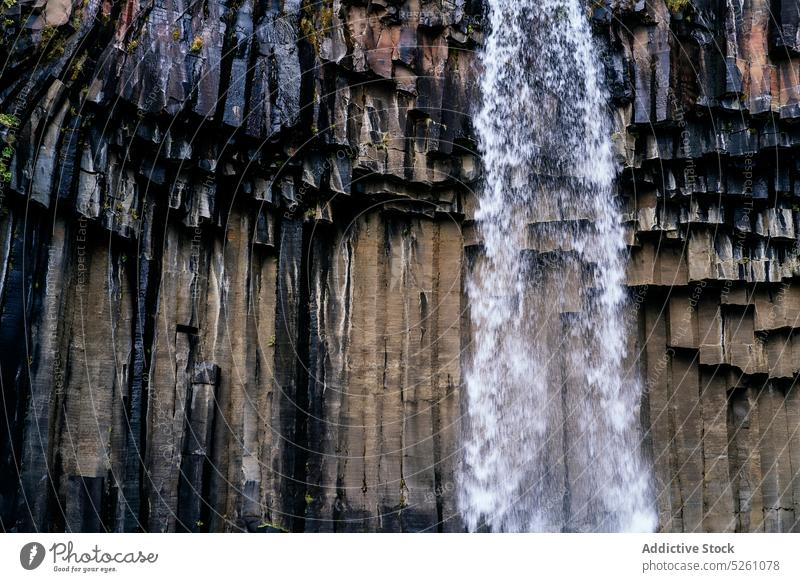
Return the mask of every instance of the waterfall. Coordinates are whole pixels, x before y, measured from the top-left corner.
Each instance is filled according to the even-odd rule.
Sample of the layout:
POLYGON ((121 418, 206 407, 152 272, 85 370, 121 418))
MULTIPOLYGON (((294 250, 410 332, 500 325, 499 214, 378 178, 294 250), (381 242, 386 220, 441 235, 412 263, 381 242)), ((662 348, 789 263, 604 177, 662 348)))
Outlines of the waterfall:
POLYGON ((625 367, 627 296, 624 286, 625 242, 614 191, 615 169, 611 145, 607 95, 601 79, 601 61, 594 46, 585 6, 580 0, 488 0, 490 30, 482 57, 481 102, 475 121, 486 177, 475 220, 483 242, 482 250, 473 256, 467 287, 473 343, 465 373, 464 452, 458 486, 458 504, 468 529, 500 531, 652 531, 657 526, 649 470, 641 456, 640 400, 642 386, 635 372, 625 367))

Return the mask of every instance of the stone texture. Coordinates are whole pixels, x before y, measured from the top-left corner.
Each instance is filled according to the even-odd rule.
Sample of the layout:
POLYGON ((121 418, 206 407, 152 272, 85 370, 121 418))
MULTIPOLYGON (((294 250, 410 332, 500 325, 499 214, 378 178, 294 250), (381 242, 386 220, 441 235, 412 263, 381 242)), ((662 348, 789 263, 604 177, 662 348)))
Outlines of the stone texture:
POLYGON ((613 15, 630 23, 628 30, 598 22, 601 37, 607 37, 610 64, 632 54, 633 90, 613 94, 618 109, 616 141, 623 166, 621 185, 623 205, 632 222, 628 282, 635 297, 647 307, 636 315, 641 320, 636 349, 646 355, 645 442, 655 461, 655 487, 662 531, 799 531, 800 513, 790 458, 800 436, 785 414, 796 398, 794 336, 798 319, 798 249, 793 130, 788 124, 797 100, 792 87, 780 81, 797 58, 790 45, 795 10, 770 12, 773 2, 728 3, 725 7, 694 1, 675 14, 656 1, 643 3, 611 2, 613 15))
POLYGON ((8 14, 18 28, 23 13, 34 11, 0 78, 0 111, 13 117, 0 131, 12 154, 4 158, 1 277, 4 407, 2 472, 20 477, 1 480, 1 529, 71 531, 447 531, 461 529, 453 499, 459 420, 463 242, 460 217, 479 169, 468 120, 481 11, 479 4, 410 1, 401 5, 337 0, 192 4, 181 0, 150 5, 131 0, 117 13, 104 3, 42 2, 8 14), (24 79, 19 75, 35 57, 44 63, 24 79))
MULTIPOLYGON (((18 1, 0 38, 0 96, 3 184, 0 219, 0 370, 3 386, 0 426, 0 529, 23 531, 460 531, 455 489, 460 437, 461 359, 471 339, 462 280, 481 253, 474 215, 481 170, 470 122, 479 71, 474 52, 483 40, 483 6, 476 0, 208 2, 128 0, 118 12, 107 2, 18 1)), ((615 129, 612 140, 620 167, 620 204, 629 244, 630 346, 626 359, 643 380, 643 445, 654 464, 655 496, 661 531, 799 531, 800 523, 799 289, 800 179, 797 87, 797 10, 769 0, 723 3, 694 0, 676 14, 661 0, 596 2, 591 16, 608 79, 615 129)), ((585 217, 552 217, 528 226, 528 252, 547 253, 563 265, 563 280, 531 281, 530 293, 583 286, 569 284, 589 275, 570 268, 570 248, 554 248, 545 221, 568 218, 585 229, 585 217)), ((552 334, 562 334, 585 297, 561 292, 552 334)))

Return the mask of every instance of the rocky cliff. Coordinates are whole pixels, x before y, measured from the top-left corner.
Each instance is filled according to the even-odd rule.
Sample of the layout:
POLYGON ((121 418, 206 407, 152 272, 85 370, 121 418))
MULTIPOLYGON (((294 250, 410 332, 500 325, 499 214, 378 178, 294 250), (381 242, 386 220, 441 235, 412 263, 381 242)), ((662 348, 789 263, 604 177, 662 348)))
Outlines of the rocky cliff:
MULTIPOLYGON (((485 18, 480 0, 205 0, 113 1, 7 0, 3 5, 0 90, 2 209, 0 217, 0 475, 0 523, 6 531, 461 531, 454 494, 460 442, 461 368, 471 340, 462 281, 481 250, 473 220, 481 168, 470 123, 485 18)), ((800 526, 800 402, 794 382, 800 367, 798 260, 800 173, 793 151, 800 141, 799 10, 777 0, 608 1, 586 5, 609 81, 623 218, 629 230, 630 368, 644 378, 643 446, 653 465, 661 529, 665 531, 797 531, 800 526)), ((530 229, 530 252, 558 253, 538 230, 530 229)))
POLYGON ((795 280, 800 272, 797 244, 800 236, 800 185, 796 155, 800 114, 797 35, 800 13, 794 3, 762 0, 720 2, 703 1, 619 3, 615 10, 595 9, 595 17, 610 24, 608 68, 619 127, 615 137, 622 166, 631 251, 628 273, 639 330, 633 355, 646 381, 644 420, 653 456, 660 527, 666 531, 798 531, 800 524, 800 402, 796 383, 800 362, 795 330, 800 324, 800 291, 795 280))

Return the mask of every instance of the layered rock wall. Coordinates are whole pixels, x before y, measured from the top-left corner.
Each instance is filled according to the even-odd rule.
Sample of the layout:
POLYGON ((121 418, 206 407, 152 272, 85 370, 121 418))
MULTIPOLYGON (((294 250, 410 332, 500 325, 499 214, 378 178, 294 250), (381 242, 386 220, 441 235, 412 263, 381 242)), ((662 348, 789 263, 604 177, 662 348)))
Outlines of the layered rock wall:
POLYGON ((478 7, 466 2, 245 2, 89 3, 74 6, 20 2, 8 10, 3 49, 8 57, 2 81, 5 192, 2 221, 3 475, 0 501, 3 529, 87 531, 185 530, 432 531, 460 528, 452 498, 459 406, 463 247, 459 221, 479 165, 468 135, 478 7))
POLYGON ((621 185, 626 197, 630 253, 628 278, 640 332, 634 352, 647 386, 643 410, 654 462, 657 500, 661 526, 664 531, 796 531, 800 526, 800 402, 796 383, 800 362, 795 331, 800 323, 800 290, 797 285, 800 217, 796 145, 798 106, 797 11, 786 2, 757 0, 740 2, 620 2, 613 11, 596 9, 595 18, 610 23, 608 67, 619 129, 614 137, 624 170, 621 185))
MULTIPOLYGON (((455 473, 459 457, 462 360, 470 342, 462 282, 481 250, 473 219, 481 168, 470 126, 485 7, 473 0, 344 1, 46 2, 19 1, 3 13, 0 90, 3 195, 0 222, 0 354, 2 393, 0 479, 0 518, 3 529, 70 531, 459 531, 462 527, 455 502, 455 473)), ((620 173, 621 207, 629 231, 630 371, 643 377, 643 445, 654 465, 656 499, 663 531, 793 531, 800 527, 800 409, 795 382, 800 362, 797 247, 800 225, 795 154, 798 83, 797 14, 777 1, 656 2, 611 1, 587 6, 609 79, 620 173)), ((532 233, 531 251, 542 252, 546 243, 532 233)))

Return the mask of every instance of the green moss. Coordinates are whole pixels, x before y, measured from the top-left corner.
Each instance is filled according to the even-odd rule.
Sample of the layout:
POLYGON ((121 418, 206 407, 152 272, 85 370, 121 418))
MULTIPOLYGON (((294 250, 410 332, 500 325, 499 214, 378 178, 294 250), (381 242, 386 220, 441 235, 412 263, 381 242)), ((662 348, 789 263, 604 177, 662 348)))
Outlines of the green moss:
POLYGON ((180 29, 176 28, 172 31, 172 37, 174 41, 178 41, 179 40, 181 36, 181 32, 180 29))
POLYGON ((55 59, 60 57, 64 55, 66 47, 66 39, 61 37, 57 39, 52 43, 49 51, 46 56, 47 59, 55 59))
POLYGON ((303 0, 300 20, 299 25, 304 39, 308 41, 314 48, 315 52, 319 53, 321 45, 321 38, 331 29, 333 21, 333 5, 332 0, 324 0, 321 4, 319 12, 315 14, 313 0, 303 0))
POLYGON ((69 23, 71 28, 75 31, 79 30, 82 22, 83 9, 86 6, 83 6, 78 9, 74 11, 70 19, 69 23))
POLYGON ((202 49, 204 45, 203 39, 199 36, 195 36, 191 44, 190 48, 191 52, 195 54, 199 53, 202 49))
POLYGON ((673 13, 677 13, 681 12, 687 8, 690 4, 690 0, 666 0, 666 4, 669 11, 673 13))
POLYGON ((258 529, 270 528, 279 530, 279 531, 288 533, 288 530, 271 522, 265 522, 257 526, 258 529))
POLYGON ((72 65, 70 69, 70 73, 69 77, 72 82, 76 81, 80 75, 83 70, 87 56, 85 52, 81 56, 74 60, 72 65))
POLYGON ((375 144, 376 149, 384 151, 388 150, 389 142, 389 133, 383 133, 381 137, 381 141, 375 144))
POLYGON ((306 493, 304 497, 304 498, 306 505, 310 505, 313 501, 314 500, 312 496, 310 494, 306 493))
POLYGON ((0 153, 0 181, 5 184, 10 182, 12 177, 11 171, 9 165, 15 151, 9 146, 5 146, 0 153))
POLYGON ((10 169, 4 162, 0 161, 0 181, 4 184, 11 182, 12 176, 10 169))
POLYGON ((16 128, 19 123, 19 119, 15 115, 3 113, 0 113, 0 124, 10 128, 16 128))
POLYGON ((333 15, 333 10, 332 6, 324 6, 320 13, 320 28, 322 32, 326 32, 330 29, 332 25, 333 15))
POLYGON ((66 47, 66 35, 62 34, 59 28, 55 26, 48 25, 41 29, 40 45, 43 50, 47 51, 45 57, 48 59, 54 59, 63 55, 66 47))
POLYGON ((139 43, 138 39, 132 39, 128 44, 126 49, 129 54, 133 53, 136 49, 138 47, 139 43))
POLYGON ((317 37, 312 18, 304 15, 300 21, 300 29, 304 39, 311 43, 317 53, 319 50, 319 41, 317 37))
POLYGON ((274 335, 272 335, 268 342, 268 347, 274 347, 276 344, 276 336, 274 335))
POLYGON ((50 43, 57 33, 57 27, 50 25, 45 25, 41 30, 41 43, 46 45, 46 44, 50 43))

